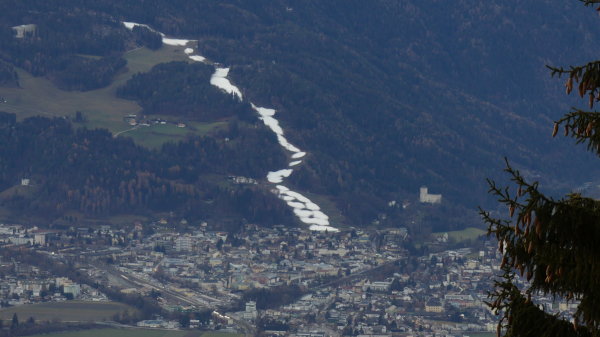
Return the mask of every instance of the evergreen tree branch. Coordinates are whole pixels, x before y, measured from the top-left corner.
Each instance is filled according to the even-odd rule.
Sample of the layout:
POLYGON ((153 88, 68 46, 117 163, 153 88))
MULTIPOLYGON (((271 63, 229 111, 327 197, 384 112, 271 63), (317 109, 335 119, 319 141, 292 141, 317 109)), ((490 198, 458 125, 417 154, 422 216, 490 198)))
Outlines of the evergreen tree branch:
POLYGON ((567 79, 565 83, 566 93, 570 94, 574 88, 574 84, 578 84, 577 88, 580 97, 582 98, 586 95, 588 95, 590 109, 593 108, 594 102, 600 101, 600 93, 599 89, 600 85, 600 60, 590 62, 582 66, 570 66, 568 70, 561 67, 546 66, 551 72, 551 76, 555 76, 562 77, 562 75, 567 75, 567 79))
MULTIPOLYGON (((509 210, 509 219, 492 217, 489 212, 480 210, 482 217, 488 225, 488 235, 495 235, 499 242, 499 249, 503 255, 501 266, 505 273, 505 279, 512 284, 512 277, 506 273, 518 272, 530 282, 526 293, 542 293, 564 298, 570 301, 580 300, 574 319, 589 328, 597 335, 600 319, 600 278, 600 251, 596 246, 600 239, 600 202, 574 193, 560 200, 555 200, 544 195, 538 189, 538 182, 528 183, 517 169, 512 168, 507 160, 506 171, 517 188, 516 194, 508 187, 500 188, 494 181, 488 180, 490 187, 490 193, 496 195, 500 203, 505 204, 509 210)), ((495 289, 510 289, 500 282, 495 289)), ((504 299, 510 297, 511 301, 517 299, 504 294, 500 298, 504 299)), ((506 328, 509 332, 513 327, 509 322, 506 328)), ((505 309, 494 304, 493 308, 505 309)))
MULTIPOLYGON (((506 161, 506 171, 517 188, 516 194, 507 187, 499 187, 494 181, 488 180, 490 188, 489 192, 497 197, 499 202, 506 205, 509 210, 508 218, 493 218, 490 213, 480 209, 481 216, 488 225, 488 235, 494 234, 499 242, 499 250, 503 255, 501 268, 504 272, 501 279, 495 282, 494 291, 487 294, 492 300, 488 305, 497 314, 502 314, 498 327, 498 335, 511 336, 600 336, 600 253, 596 246, 600 239, 600 202, 573 192, 560 200, 545 197, 538 189, 538 182, 529 183, 506 161), (531 301, 531 294, 550 294, 556 299, 565 299, 569 302, 578 304, 572 323, 556 315, 550 315, 531 301), (515 284, 517 271, 529 281, 524 287, 524 294, 515 284)), ((567 95, 576 87, 581 98, 588 96, 589 108, 593 109, 595 102, 600 101, 600 61, 593 61, 581 66, 572 66, 565 68, 548 66, 552 76, 567 77, 565 86, 567 95)), ((600 138, 597 127, 600 123, 600 113, 574 109, 554 123, 553 137, 557 135, 559 126, 563 125, 566 136, 574 137, 578 144, 586 144, 589 150, 600 155, 600 138)), ((600 0, 578 0, 586 6, 597 4, 600 0)))
POLYGON ((574 324, 556 315, 548 314, 532 301, 530 292, 526 292, 526 297, 515 284, 515 276, 510 268, 503 268, 504 273, 500 279, 495 281, 495 290, 487 295, 494 301, 487 304, 498 315, 502 315, 497 327, 497 332, 498 336, 513 337, 555 337, 562 336, 585 337, 593 335, 587 327, 574 324))
POLYGON ((600 155, 600 112, 592 112, 584 111, 579 109, 573 108, 573 110, 555 123, 553 135, 556 135, 559 126, 564 125, 564 132, 565 136, 570 136, 576 139, 577 144, 586 144, 588 150, 600 155))

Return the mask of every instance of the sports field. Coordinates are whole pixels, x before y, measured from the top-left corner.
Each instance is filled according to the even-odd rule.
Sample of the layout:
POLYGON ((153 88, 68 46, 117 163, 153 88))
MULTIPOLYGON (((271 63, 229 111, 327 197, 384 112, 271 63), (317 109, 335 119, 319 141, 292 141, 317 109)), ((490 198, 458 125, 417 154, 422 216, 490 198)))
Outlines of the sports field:
POLYGON ((75 301, 67 301, 65 302, 51 302, 11 307, 0 310, 0 319, 7 320, 11 320, 14 314, 16 313, 20 321, 26 321, 29 317, 33 317, 37 321, 52 321, 57 320, 65 322, 87 322, 94 321, 111 320, 113 316, 126 310, 130 313, 134 313, 135 309, 124 304, 116 302, 97 302, 75 301))
MULTIPOLYGON (((465 241, 474 240, 481 236, 487 233, 485 230, 478 228, 470 227, 465 229, 457 231, 452 231, 448 232, 448 237, 450 241, 457 242, 461 242, 465 241)), ((432 235, 439 236, 447 232, 442 233, 435 233, 432 235)))
POLYGON ((479 228, 471 227, 470 227, 463 230, 457 231, 448 232, 449 238, 452 238, 458 242, 477 239, 479 236, 484 235, 487 233, 485 230, 479 228))

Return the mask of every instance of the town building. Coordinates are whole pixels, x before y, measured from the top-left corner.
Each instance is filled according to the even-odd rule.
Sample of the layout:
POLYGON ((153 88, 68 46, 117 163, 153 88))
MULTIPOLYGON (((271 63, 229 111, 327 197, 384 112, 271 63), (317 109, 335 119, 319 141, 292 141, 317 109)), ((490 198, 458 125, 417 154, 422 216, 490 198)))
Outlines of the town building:
POLYGON ((243 314, 243 318, 247 320, 255 320, 258 316, 258 314, 255 301, 248 301, 245 306, 245 310, 243 314))

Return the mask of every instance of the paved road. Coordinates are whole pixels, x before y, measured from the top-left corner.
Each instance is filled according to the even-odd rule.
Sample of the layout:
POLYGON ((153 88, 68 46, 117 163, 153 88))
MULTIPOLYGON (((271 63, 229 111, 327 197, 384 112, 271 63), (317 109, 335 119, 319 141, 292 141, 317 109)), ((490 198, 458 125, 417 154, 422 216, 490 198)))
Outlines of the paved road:
POLYGON ((136 125, 132 127, 132 128, 121 131, 113 134, 114 139, 115 138, 124 133, 127 132, 135 130, 140 127, 138 126, 140 125, 136 125))

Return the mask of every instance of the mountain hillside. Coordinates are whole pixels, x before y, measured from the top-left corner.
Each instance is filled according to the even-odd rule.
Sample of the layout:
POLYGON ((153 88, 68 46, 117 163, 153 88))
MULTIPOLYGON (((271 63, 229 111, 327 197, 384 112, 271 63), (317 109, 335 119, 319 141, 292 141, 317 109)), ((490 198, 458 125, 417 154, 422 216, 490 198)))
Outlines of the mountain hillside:
MULTIPOLYGON (((254 103, 277 109, 279 118, 291 142, 308 151, 307 161, 289 178, 294 187, 332 201, 345 224, 364 225, 374 222, 403 226, 417 220, 434 225, 434 230, 460 226, 473 221, 476 205, 489 205, 484 178, 499 176, 505 155, 528 176, 537 179, 554 192, 563 192, 592 179, 598 173, 589 156, 582 151, 573 151, 569 142, 550 138, 551 121, 562 115, 572 103, 562 95, 561 81, 551 80, 545 64, 566 65, 594 58, 599 52, 600 34, 587 28, 597 23, 596 12, 575 1, 546 0, 535 2, 519 0, 499 3, 474 1, 318 0, 270 0, 174 1, 156 0, 117 2, 105 0, 32 1, 26 5, 19 1, 7 1, 0 5, 0 18, 5 26, 35 22, 51 12, 58 16, 85 13, 101 17, 103 26, 124 20, 144 23, 173 36, 197 39, 199 53, 231 68, 230 77, 254 103), (442 193, 444 202, 438 207, 417 206, 418 188, 426 184, 432 193, 442 193), (389 201, 411 203, 408 207, 389 208, 389 201)), ((126 33, 114 34, 118 53, 129 41, 126 33)))

